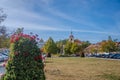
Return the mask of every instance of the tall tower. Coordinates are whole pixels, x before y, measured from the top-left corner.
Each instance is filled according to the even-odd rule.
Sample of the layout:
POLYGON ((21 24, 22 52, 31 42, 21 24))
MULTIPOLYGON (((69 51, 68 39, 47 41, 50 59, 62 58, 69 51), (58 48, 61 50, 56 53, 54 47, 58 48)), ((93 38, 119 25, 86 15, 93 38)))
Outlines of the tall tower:
POLYGON ((69 37, 69 41, 73 43, 74 41, 74 37, 72 33, 72 30, 71 33, 69 37))

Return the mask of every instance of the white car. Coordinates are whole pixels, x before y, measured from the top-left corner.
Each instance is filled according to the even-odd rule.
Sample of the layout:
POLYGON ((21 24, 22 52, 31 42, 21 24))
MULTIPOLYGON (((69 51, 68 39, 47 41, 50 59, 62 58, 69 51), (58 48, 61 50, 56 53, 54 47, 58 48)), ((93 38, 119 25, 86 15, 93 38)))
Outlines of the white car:
POLYGON ((4 55, 5 54, 0 54, 0 61, 3 61, 8 59, 8 56, 4 55))
POLYGON ((4 56, 3 58, 2 54, 0 54, 0 62, 4 61, 4 56))

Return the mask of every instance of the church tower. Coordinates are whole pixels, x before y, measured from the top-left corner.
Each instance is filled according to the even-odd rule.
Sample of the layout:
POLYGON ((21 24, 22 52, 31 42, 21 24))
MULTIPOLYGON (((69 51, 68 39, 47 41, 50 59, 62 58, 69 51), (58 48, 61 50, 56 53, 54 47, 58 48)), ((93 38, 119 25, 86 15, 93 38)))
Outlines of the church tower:
POLYGON ((72 33, 72 30, 71 33, 69 37, 69 41, 73 43, 74 41, 74 37, 72 33))

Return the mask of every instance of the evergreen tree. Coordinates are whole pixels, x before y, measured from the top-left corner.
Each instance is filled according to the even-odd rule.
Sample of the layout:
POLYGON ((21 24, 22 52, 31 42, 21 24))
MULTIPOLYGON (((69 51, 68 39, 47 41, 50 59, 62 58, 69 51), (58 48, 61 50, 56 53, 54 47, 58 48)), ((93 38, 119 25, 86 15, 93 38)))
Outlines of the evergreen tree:
POLYGON ((42 56, 40 50, 37 45, 36 38, 36 36, 32 35, 34 36, 26 35, 28 34, 17 33, 19 34, 15 34, 11 36, 10 43, 11 41, 10 48, 10 52, 9 59, 6 64, 6 70, 5 74, 2 79, 3 80, 45 80, 45 77, 43 68, 44 68, 42 60, 42 56))

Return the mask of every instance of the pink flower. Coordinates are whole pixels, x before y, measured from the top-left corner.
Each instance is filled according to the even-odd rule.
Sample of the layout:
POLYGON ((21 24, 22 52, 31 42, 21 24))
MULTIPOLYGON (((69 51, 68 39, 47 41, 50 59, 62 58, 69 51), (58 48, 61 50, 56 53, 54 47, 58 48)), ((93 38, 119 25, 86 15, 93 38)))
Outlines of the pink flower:
POLYGON ((36 39, 36 36, 32 36, 33 39, 36 39))
POLYGON ((15 39, 15 41, 18 41, 19 39, 18 35, 15 39))
POLYGON ((2 65, 4 68, 6 66, 6 62, 3 62, 2 65))
POLYGON ((42 55, 40 55, 38 56, 41 61, 43 59, 42 56, 42 55))
POLYGON ((38 56, 35 56, 34 59, 36 61, 40 60, 39 59, 38 56))
POLYGON ((14 43, 14 40, 12 39, 10 39, 10 43, 14 43))
POLYGON ((35 56, 34 59, 35 61, 42 60, 42 58, 43 60, 42 55, 37 55, 39 56, 35 56))
POLYGON ((34 40, 34 38, 32 37, 30 37, 30 40, 34 40))

